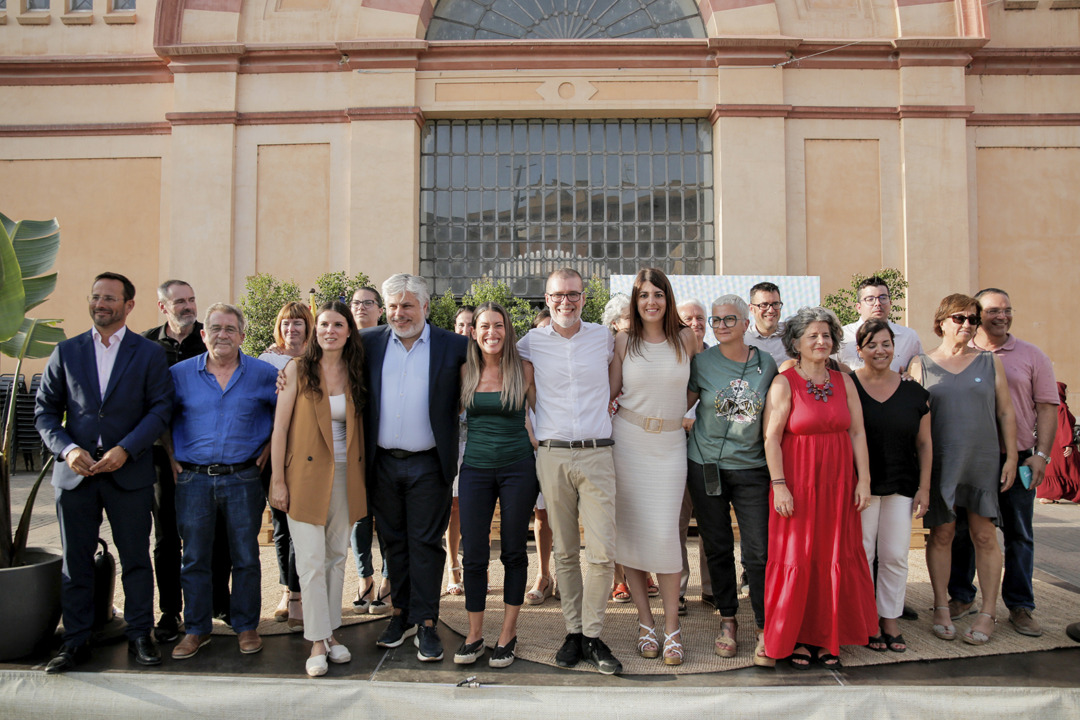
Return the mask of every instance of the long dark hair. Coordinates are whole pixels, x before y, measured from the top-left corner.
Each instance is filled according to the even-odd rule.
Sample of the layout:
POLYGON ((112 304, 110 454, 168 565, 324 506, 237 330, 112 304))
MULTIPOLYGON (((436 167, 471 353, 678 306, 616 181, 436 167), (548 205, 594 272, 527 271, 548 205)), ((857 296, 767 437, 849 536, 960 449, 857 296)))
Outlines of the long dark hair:
MULTIPOLYGON (((316 327, 320 315, 328 311, 336 312, 345 319, 349 331, 343 350, 343 358, 348 374, 348 388, 358 415, 366 402, 366 389, 363 378, 364 352, 353 318, 347 306, 339 300, 332 300, 321 305, 315 313, 316 327)), ((321 399, 322 395, 319 367, 323 352, 316 336, 309 341, 303 355, 297 359, 299 375, 304 378, 306 385, 306 392, 321 399)))
POLYGON ((665 295, 665 312, 663 322, 663 328, 666 341, 675 350, 677 361, 683 362, 685 351, 679 334, 685 325, 678 315, 674 294, 669 280, 662 270, 655 268, 643 268, 636 275, 630 300, 630 321, 628 354, 642 355, 644 324, 638 309, 638 297, 645 282, 650 282, 665 295))

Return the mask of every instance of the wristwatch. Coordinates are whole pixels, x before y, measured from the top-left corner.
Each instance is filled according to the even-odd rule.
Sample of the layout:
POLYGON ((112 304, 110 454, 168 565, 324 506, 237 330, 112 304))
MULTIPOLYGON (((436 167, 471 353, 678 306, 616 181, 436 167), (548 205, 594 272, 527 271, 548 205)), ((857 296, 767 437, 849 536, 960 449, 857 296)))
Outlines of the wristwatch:
POLYGON ((1040 457, 1048 464, 1050 463, 1050 456, 1040 450, 1036 450, 1033 454, 1040 457))

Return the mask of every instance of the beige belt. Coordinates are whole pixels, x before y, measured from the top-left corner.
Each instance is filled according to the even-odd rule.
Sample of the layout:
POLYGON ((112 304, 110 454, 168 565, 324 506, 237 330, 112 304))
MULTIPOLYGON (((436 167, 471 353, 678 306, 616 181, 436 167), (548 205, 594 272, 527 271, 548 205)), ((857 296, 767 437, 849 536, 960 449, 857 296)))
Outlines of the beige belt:
POLYGON ((641 415, 622 406, 620 406, 617 414, 626 420, 643 428, 646 432, 655 433, 669 432, 678 430, 682 430, 682 418, 673 420, 641 415))

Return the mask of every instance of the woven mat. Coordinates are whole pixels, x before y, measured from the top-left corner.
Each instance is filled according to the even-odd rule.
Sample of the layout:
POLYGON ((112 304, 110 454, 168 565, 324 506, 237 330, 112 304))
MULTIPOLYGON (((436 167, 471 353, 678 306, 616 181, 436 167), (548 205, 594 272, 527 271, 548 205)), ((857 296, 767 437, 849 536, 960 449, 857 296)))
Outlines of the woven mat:
MULTIPOLYGON (((1078 595, 1044 582, 1035 581, 1036 616, 1046 632, 1038 639, 1017 634, 1008 621, 1008 610, 1000 603, 997 613, 999 621, 990 643, 977 648, 959 640, 943 641, 932 635, 932 596, 923 549, 910 551, 907 604, 920 612, 919 621, 899 621, 909 650, 905 653, 875 652, 863 647, 845 646, 840 654, 844 665, 855 666, 1029 652, 1076 646, 1065 634, 1064 626, 1077 620, 1078 595)), ((622 604, 608 602, 602 637, 624 666, 625 674, 689 674, 722 671, 751 666, 756 633, 748 598, 740 599, 737 657, 724 659, 713 653, 713 643, 720 630, 720 615, 700 602, 700 578, 698 572, 698 543, 692 539, 688 546, 689 564, 692 569, 687 596, 689 614, 681 619, 682 640, 686 654, 682 666, 666 667, 660 659, 645 660, 636 653, 637 615, 632 603, 622 604)), ((515 654, 521 659, 555 666, 555 655, 564 638, 566 631, 558 599, 549 599, 539 606, 523 606, 518 623, 518 643, 515 654)), ((498 637, 502 620, 502 567, 495 556, 490 565, 491 584, 484 621, 484 637, 490 649, 498 637)), ((463 597, 443 596, 439 619, 463 636, 468 626, 463 597)), ((651 602, 657 626, 663 628, 663 611, 658 597, 651 602)), ((956 623, 958 634, 969 628, 970 617, 956 623)), ((576 669, 596 672, 590 664, 581 662, 576 669)), ((449 638, 443 638, 448 651, 457 648, 449 638)), ((530 583, 535 579, 536 562, 532 564, 530 583)))

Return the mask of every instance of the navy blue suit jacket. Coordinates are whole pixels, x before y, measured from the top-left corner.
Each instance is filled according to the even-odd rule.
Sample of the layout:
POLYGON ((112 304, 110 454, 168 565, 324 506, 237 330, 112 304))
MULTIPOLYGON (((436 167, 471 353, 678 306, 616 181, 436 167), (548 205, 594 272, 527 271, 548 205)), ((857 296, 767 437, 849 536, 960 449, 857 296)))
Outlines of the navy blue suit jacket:
POLYGON ((65 447, 73 442, 92 453, 100 438, 105 451, 121 445, 131 457, 112 474, 119 487, 131 490, 153 485, 156 478, 149 449, 168 427, 173 405, 173 384, 163 348, 128 328, 121 343, 104 396, 100 392, 92 331, 88 331, 56 345, 44 372, 35 405, 35 425, 49 450, 58 456, 53 472, 53 485, 65 489, 75 488, 83 479, 58 457, 65 447))
MULTIPOLYGON (((460 369, 466 358, 467 338, 436 327, 430 326, 429 416, 444 481, 451 485, 457 473, 458 457, 460 385, 460 369)), ((381 396, 382 368, 392 329, 387 324, 359 331, 365 352, 365 379, 368 390, 368 399, 364 410, 366 455, 368 459, 367 476, 369 484, 374 477, 374 465, 378 435, 381 396)))

